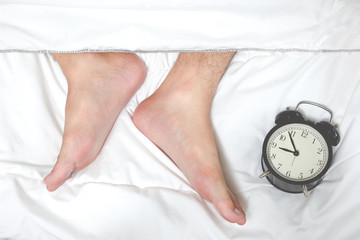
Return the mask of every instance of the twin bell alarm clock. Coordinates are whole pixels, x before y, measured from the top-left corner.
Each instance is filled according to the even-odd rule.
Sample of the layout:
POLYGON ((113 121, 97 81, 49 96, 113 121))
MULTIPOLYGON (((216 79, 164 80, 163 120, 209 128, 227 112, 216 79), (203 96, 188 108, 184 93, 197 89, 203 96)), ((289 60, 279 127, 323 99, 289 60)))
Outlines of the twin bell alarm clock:
POLYGON ((266 177, 271 184, 280 190, 291 193, 303 193, 307 197, 308 191, 314 188, 320 183, 331 164, 333 156, 332 147, 338 145, 340 141, 340 136, 335 126, 331 124, 332 116, 331 110, 320 104, 308 101, 301 101, 294 110, 287 109, 287 110, 279 113, 276 117, 275 121, 276 125, 267 134, 263 143, 261 163, 264 172, 260 175, 260 179, 266 177), (302 104, 309 104, 321 108, 330 113, 330 117, 329 121, 313 122, 305 119, 301 113, 297 109, 302 104))

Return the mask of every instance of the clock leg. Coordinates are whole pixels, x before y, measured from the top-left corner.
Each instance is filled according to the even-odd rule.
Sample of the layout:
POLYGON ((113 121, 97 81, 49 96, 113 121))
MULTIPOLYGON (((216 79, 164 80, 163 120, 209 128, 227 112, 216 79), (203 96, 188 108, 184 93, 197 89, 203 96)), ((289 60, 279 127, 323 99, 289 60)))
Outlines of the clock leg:
POLYGON ((259 177, 259 178, 263 178, 269 175, 270 173, 269 169, 268 171, 263 172, 259 177))
POLYGON ((306 185, 302 185, 303 192, 305 197, 308 197, 308 190, 306 185))

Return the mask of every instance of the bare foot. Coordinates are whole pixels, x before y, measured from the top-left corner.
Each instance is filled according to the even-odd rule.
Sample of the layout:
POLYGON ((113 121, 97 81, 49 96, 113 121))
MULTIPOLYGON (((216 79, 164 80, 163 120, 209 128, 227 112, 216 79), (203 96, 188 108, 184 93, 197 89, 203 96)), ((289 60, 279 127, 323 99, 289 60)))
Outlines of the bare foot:
POLYGON ((197 192, 205 199, 213 203, 217 210, 226 220, 243 225, 245 222, 245 215, 238 201, 230 191, 226 184, 219 161, 210 121, 210 100, 206 94, 202 94, 204 89, 199 92, 193 84, 191 79, 197 78, 196 74, 192 76, 180 73, 175 65, 165 81, 153 95, 141 103, 137 108, 133 116, 133 121, 137 128, 172 159, 188 179, 197 192), (177 79, 173 82, 171 79, 177 79))
POLYGON ((120 53, 88 53, 86 54, 54 54, 54 58, 58 61, 68 81, 68 93, 65 111, 65 125, 62 145, 57 162, 52 171, 44 180, 49 191, 54 191, 59 187, 75 172, 85 167, 95 160, 103 145, 120 112, 124 107, 144 80, 146 73, 146 68, 142 61, 134 54, 120 53))

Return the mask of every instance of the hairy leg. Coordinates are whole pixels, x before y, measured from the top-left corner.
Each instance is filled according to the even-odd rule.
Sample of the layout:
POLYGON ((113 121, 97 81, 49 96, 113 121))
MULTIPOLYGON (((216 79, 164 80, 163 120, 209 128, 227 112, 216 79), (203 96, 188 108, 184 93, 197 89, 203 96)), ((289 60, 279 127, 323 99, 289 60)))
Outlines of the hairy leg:
POLYGON ((240 224, 245 224, 245 215, 237 200, 227 187, 220 164, 210 121, 210 109, 212 100, 219 82, 234 54, 230 52, 225 53, 181 53, 174 66, 161 86, 154 94, 139 105, 134 114, 133 121, 138 129, 169 156, 182 171, 195 189, 203 198, 213 203, 217 210, 226 220, 240 224))
POLYGON ((146 68, 142 61, 134 54, 120 53, 84 53, 82 54, 54 54, 53 57, 57 60, 68 82, 68 94, 65 109, 65 122, 63 138, 61 149, 56 163, 52 171, 44 180, 49 191, 54 191, 59 187, 75 172, 85 167, 95 160, 103 145, 120 112, 144 80, 146 73, 146 68))

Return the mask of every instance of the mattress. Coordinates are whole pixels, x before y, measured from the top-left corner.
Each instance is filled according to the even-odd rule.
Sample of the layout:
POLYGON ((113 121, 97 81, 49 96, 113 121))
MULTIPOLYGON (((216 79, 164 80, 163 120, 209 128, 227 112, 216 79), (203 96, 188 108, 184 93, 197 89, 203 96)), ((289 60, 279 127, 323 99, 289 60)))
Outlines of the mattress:
MULTIPOLYGON (((357 239, 360 234, 360 200, 358 190, 360 179, 356 176, 360 167, 360 150, 357 138, 360 132, 360 29, 360 5, 356 0, 320 1, 285 1, 281 0, 261 1, 175 1, 170 3, 141 1, 63 1, 56 3, 43 0, 30 1, 26 0, 7 1, 0 0, 0 239, 273 239, 357 239), (137 106, 160 86, 176 60, 179 52, 215 51, 237 51, 217 89, 211 109, 211 119, 223 171, 229 187, 239 200, 247 215, 247 223, 242 226, 225 221, 211 204, 201 198, 175 164, 134 126, 131 118, 137 106), (50 55, 55 52, 114 52, 134 52, 144 61, 148 70, 146 80, 120 114, 100 154, 92 164, 75 174, 57 191, 50 193, 46 189, 43 179, 52 169, 60 149, 64 122, 64 111, 67 92, 67 81, 56 61, 50 55), (278 190, 265 179, 260 179, 262 146, 265 136, 274 125, 275 115, 289 107, 293 110, 302 99, 324 104, 333 111, 333 123, 339 124, 340 144, 334 148, 333 162, 321 183, 305 197, 301 194, 290 194, 278 190)), ((310 118, 328 120, 329 114, 310 106, 302 106, 301 111, 310 118)))

